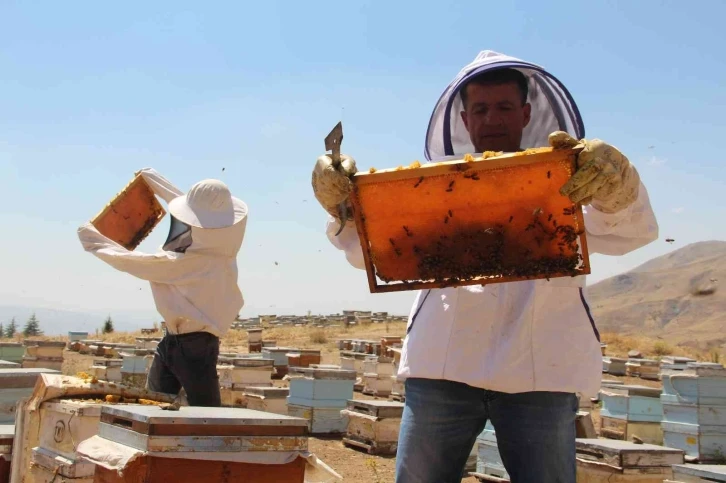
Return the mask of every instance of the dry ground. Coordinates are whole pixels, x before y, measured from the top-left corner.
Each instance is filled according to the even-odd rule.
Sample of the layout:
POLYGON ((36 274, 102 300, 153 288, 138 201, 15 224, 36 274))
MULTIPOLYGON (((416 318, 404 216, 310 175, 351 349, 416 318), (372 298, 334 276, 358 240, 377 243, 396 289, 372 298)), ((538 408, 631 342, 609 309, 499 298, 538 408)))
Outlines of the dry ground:
MULTIPOLYGON (((350 328, 332 327, 324 329, 301 327, 266 329, 263 338, 277 340, 278 346, 300 348, 319 348, 322 352, 323 363, 339 363, 339 358, 336 339, 345 337, 377 340, 384 335, 403 335, 405 331, 405 323, 392 323, 388 324, 375 324, 350 328)), ((309 442, 310 450, 341 474, 346 481, 365 482, 394 482, 395 457, 371 456, 361 451, 345 447, 338 437, 312 437, 309 442)), ((604 334, 604 341, 608 343, 608 354, 622 356, 632 349, 642 350, 644 357, 657 357, 664 347, 662 341, 652 339, 620 336, 613 334, 604 334)), ((86 369, 91 365, 94 358, 67 351, 62 371, 67 374, 73 374, 86 369)), ((246 352, 247 340, 246 331, 232 331, 222 342, 222 351, 239 352, 246 352)), ((608 375, 604 378, 621 380, 628 384, 636 384, 654 387, 660 387, 660 382, 627 377, 617 377, 608 375)), ((108 341, 133 343, 140 333, 119 333, 101 337, 108 341)), ((684 352, 684 348, 671 349, 668 345, 668 351, 676 354, 700 357, 705 355, 684 352)), ((592 412, 594 424, 599 431, 599 407, 595 407, 592 412)), ((359 393, 355 393, 355 398, 369 398, 359 393)), ((467 483, 476 482, 470 477, 462 480, 467 483)), ((277 380, 276 384, 284 386, 286 382, 277 380)))

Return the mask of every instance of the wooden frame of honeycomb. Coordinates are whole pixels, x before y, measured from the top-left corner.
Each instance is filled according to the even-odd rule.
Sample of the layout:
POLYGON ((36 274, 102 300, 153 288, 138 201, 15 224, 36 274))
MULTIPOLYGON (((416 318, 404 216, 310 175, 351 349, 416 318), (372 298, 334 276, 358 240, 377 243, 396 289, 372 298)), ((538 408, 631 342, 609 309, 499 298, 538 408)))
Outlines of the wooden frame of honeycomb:
POLYGON ((156 226, 164 216, 166 212, 143 177, 140 173, 131 180, 104 208, 104 209, 90 221, 100 233, 132 251, 141 243, 156 226))
POLYGON ((424 165, 357 173, 353 178, 354 188, 351 198, 356 225, 361 243, 371 292, 376 293, 584 275, 591 273, 581 208, 559 193, 559 189, 575 171, 577 149, 538 148, 509 154, 486 153, 478 158, 467 155, 463 159, 424 165))

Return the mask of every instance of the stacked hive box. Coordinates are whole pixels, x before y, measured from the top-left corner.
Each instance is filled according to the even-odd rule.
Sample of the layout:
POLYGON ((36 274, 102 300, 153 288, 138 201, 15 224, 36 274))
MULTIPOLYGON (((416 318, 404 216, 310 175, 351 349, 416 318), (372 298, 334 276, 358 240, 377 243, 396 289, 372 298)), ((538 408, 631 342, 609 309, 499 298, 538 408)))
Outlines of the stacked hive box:
POLYGON ((257 353, 261 352, 262 348, 262 334, 263 328, 253 328, 247 329, 248 337, 248 353, 257 353))
POLYGON ((32 449, 31 462, 31 482, 45 482, 71 480, 76 483, 89 483, 93 481, 95 467, 91 464, 82 460, 76 453, 76 447, 80 442, 97 434, 99 429, 100 416, 102 404, 79 400, 55 400, 42 403, 40 407, 40 429, 38 446, 32 449))
POLYGON ((348 400, 346 409, 340 412, 348 417, 348 424, 343 442, 348 445, 363 448, 370 454, 396 454, 399 429, 404 405, 398 402, 378 401, 348 400))
POLYGON ((22 368, 39 368, 52 369, 60 371, 62 367, 63 359, 63 354, 66 344, 64 341, 44 341, 27 339, 22 342, 25 348, 25 353, 23 357, 22 368))
POLYGON ((577 459, 577 481, 589 483, 660 483, 672 477, 672 465, 683 463, 684 454, 681 450, 646 444, 635 444, 630 442, 598 439, 577 439, 576 443, 577 459))
POLYGON ((250 409, 286 415, 288 414, 287 403, 287 399, 289 392, 289 388, 267 387, 253 387, 244 388, 244 393, 246 400, 246 407, 250 409))
POLYGON ((607 373, 611 375, 622 376, 626 376, 626 367, 627 359, 623 358, 613 357, 603 357, 603 372, 607 373))
POLYGON ((153 361, 155 351, 150 349, 135 349, 131 350, 125 350, 121 352, 122 360, 122 365, 120 370, 121 374, 121 380, 123 384, 131 387, 144 388, 146 384, 147 375, 153 361))
POLYGON ((160 337, 136 337, 136 348, 143 349, 150 349, 155 350, 162 338, 160 337))
POLYGON ((662 375, 663 385, 663 393, 661 397, 664 415, 662 425, 665 446, 684 450, 687 456, 702 462, 715 461, 723 461, 726 450, 726 369, 718 364, 689 363, 686 370, 664 370, 662 375))
POLYGON ((321 360, 321 351, 313 349, 298 349, 288 354, 288 367, 309 367, 314 364, 320 364, 321 360))
POLYGON ((220 377, 220 382, 222 401, 223 406, 244 407, 246 404, 246 399, 244 391, 247 387, 271 387, 274 361, 271 359, 237 357, 230 360, 230 364, 222 366, 218 366, 218 370, 220 377))
POLYGON ((341 412, 347 405, 347 401, 353 398, 353 386, 357 375, 354 371, 339 369, 305 368, 292 368, 290 374, 290 392, 287 400, 288 404, 288 414, 308 420, 311 433, 315 434, 328 433, 341 433, 346 431, 348 419, 341 412))
POLYGON ((20 364, 19 363, 0 360, 0 369, 4 369, 19 368, 20 364))
POLYGON ((98 463, 95 474, 97 481, 121 482, 144 481, 148 483, 167 482, 173 479, 184 481, 243 481, 247 483, 278 482, 304 483, 305 460, 298 456, 307 450, 307 423, 302 419, 245 409, 192 407, 181 407, 179 411, 161 411, 154 407, 133 407, 105 406, 102 410, 98 436, 85 441, 79 447, 79 452, 91 461, 101 463, 107 459, 108 448, 119 448, 113 452, 135 456, 127 459, 122 466, 111 469, 98 463))
POLYGON ((97 379, 112 382, 122 382, 122 366, 125 360, 121 359, 95 359, 90 369, 90 374, 96 377, 97 379))
POLYGON ((48 369, 41 369, 33 368, 29 369, 21 368, 13 369, 0 369, 0 424, 14 424, 17 406, 19 401, 30 396, 40 374, 59 373, 59 371, 48 369))
POLYGON ((294 352, 297 350, 293 348, 277 347, 263 347, 262 352, 263 357, 267 359, 272 359, 274 362, 274 371, 273 378, 278 379, 282 379, 288 372, 288 363, 287 354, 290 352, 294 352))
POLYGON ((387 397, 391 394, 393 383, 393 358, 381 357, 366 360, 364 366, 364 384, 363 393, 369 395, 380 397, 387 397))
POLYGON ((390 349, 393 355, 393 374, 391 377, 392 382, 391 393, 391 399, 402 402, 405 401, 405 385, 404 381, 398 379, 397 375, 401 357, 402 349, 394 347, 390 349))
POLYGON ((639 377, 643 379, 654 380, 659 380, 659 361, 648 359, 638 359, 630 358, 626 363, 626 375, 633 377, 639 377))
POLYGON ((612 439, 625 440, 631 440, 632 436, 636 435, 644 442, 658 445, 663 443, 663 434, 661 428, 663 413, 659 389, 642 386, 630 385, 604 387, 600 392, 600 398, 602 402, 601 419, 601 436, 612 439))
POLYGON ((661 359, 661 370, 669 369, 672 370, 683 370, 687 369, 689 363, 696 363, 696 360, 688 357, 674 356, 666 356, 661 359))

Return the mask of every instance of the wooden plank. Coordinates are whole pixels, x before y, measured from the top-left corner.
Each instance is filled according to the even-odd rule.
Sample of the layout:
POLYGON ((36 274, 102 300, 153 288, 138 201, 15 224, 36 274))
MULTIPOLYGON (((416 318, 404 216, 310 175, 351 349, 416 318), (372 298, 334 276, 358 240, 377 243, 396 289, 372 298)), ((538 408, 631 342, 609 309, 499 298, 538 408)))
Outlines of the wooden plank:
POLYGON ((581 411, 577 413, 576 420, 576 438, 588 438, 597 439, 597 433, 595 430, 591 415, 589 412, 581 411))
POLYGON ((583 223, 581 208, 570 203, 555 189, 567 180, 573 171, 576 151, 544 148, 535 154, 509 154, 479 162, 455 161, 424 165, 417 169, 385 170, 371 174, 359 172, 353 179, 355 187, 351 197, 371 292, 383 292, 475 284, 496 283, 537 278, 589 274, 587 244, 582 232, 583 223), (549 269, 551 273, 519 272, 513 267, 522 267, 521 259, 560 258, 560 254, 577 256, 569 241, 563 245, 547 233, 545 242, 532 231, 526 229, 538 207, 549 223, 553 216, 558 226, 570 226, 578 241, 583 260, 579 268, 565 270, 549 269), (439 244, 457 244, 459 239, 477 253, 492 254, 486 235, 480 233, 487 226, 503 233, 511 243, 505 243, 504 266, 512 269, 507 273, 498 269, 496 275, 486 268, 473 269, 473 261, 461 255, 465 252, 452 245, 448 251, 439 244), (419 263, 425 257, 442 255, 447 259, 445 274, 441 266, 427 275, 419 263), (522 200, 519 188, 522 183, 527 183, 527 199, 522 200), (509 190, 483 188, 488 183, 500 188, 504 183, 509 190), (464 233, 474 225, 483 229, 464 233), (471 180, 479 180, 480 174, 484 180, 473 186, 471 180), (477 235, 478 244, 471 243, 471 236, 477 235), (388 280, 387 284, 378 284, 377 278, 388 280), (447 208, 452 211, 453 216, 446 217, 447 208), (448 237, 446 242, 441 241, 442 234, 448 237), (459 189, 453 190, 454 183, 459 183, 459 189), (411 227, 403 234, 402 226, 411 227), (392 213, 391 206, 398 207, 392 213))

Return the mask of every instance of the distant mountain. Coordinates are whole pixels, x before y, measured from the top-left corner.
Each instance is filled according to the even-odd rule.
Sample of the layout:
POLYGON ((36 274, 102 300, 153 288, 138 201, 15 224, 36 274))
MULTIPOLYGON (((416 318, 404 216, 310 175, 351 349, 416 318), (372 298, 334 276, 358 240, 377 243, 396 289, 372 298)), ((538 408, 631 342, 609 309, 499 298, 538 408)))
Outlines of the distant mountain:
POLYGON ((144 327, 152 327, 154 322, 160 320, 159 316, 153 312, 148 314, 144 312, 121 311, 106 313, 85 312, 23 306, 14 306, 0 305, 0 324, 6 327, 14 316, 19 331, 21 331, 29 317, 34 313, 39 321, 40 329, 47 335, 64 335, 71 331, 88 331, 90 335, 95 333, 96 329, 100 329, 105 319, 110 315, 114 323, 115 331, 134 331, 144 327))
POLYGON ((609 278, 593 285, 588 288, 594 316, 598 326, 604 332, 636 333, 648 336, 661 337, 673 342, 689 345, 726 345, 726 241, 709 241, 691 244, 645 263, 626 273, 609 278))

